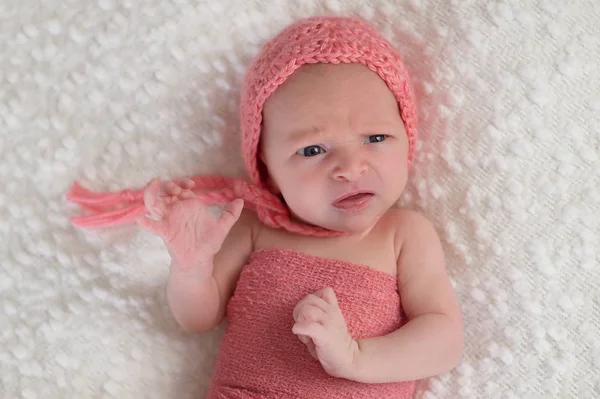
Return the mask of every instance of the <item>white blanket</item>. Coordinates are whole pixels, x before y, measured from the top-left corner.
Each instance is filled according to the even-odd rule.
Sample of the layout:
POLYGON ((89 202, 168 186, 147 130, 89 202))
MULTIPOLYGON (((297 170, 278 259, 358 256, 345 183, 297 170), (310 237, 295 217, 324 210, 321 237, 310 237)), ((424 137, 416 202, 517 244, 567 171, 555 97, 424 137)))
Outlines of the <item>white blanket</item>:
POLYGON ((73 228, 67 218, 77 212, 63 197, 75 178, 91 189, 138 188, 154 176, 169 178, 209 172, 236 174, 242 170, 237 151, 238 94, 245 67, 264 41, 298 17, 335 13, 369 18, 399 47, 415 80, 422 122, 419 150, 405 204, 422 210, 438 227, 464 315, 466 344, 463 364, 452 372, 420 384, 420 398, 600 398, 600 226, 600 8, 597 0, 481 1, 451 0, 291 1, 122 0, 66 1, 5 0, 0 3, 0 360, 0 398, 199 398, 204 394, 223 329, 197 337, 183 334, 168 311, 164 293, 169 257, 159 240, 133 227, 88 232, 73 228))

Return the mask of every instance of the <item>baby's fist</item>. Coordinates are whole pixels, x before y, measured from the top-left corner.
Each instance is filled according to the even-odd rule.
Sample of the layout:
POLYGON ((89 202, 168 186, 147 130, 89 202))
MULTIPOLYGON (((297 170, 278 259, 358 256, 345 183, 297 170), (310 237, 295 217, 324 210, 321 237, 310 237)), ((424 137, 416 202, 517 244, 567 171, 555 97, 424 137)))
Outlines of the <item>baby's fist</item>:
POLYGON ((320 362, 326 372, 335 377, 343 377, 348 375, 353 365, 353 361, 358 349, 357 342, 351 338, 348 329, 333 288, 327 287, 305 297, 294 308, 293 315, 295 323, 292 330, 307 347, 312 356, 320 362))

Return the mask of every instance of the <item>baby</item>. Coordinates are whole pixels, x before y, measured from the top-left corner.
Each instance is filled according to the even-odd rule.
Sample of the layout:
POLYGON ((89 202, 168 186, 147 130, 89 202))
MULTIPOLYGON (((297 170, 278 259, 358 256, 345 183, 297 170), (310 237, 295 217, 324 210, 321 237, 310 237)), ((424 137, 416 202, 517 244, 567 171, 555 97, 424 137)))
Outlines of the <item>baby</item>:
POLYGON ((227 325, 210 388, 210 398, 412 398, 416 380, 446 372, 460 362, 463 344, 461 315, 445 266, 441 244, 431 224, 421 214, 395 207, 406 183, 416 135, 416 111, 408 74, 392 46, 368 24, 352 18, 316 17, 295 22, 270 41, 251 65, 242 94, 242 149, 251 181, 206 176, 163 183, 156 178, 142 190, 93 195, 76 184, 68 198, 95 211, 96 215, 75 217, 72 222, 81 226, 107 226, 135 220, 145 229, 163 238, 172 260, 167 288, 169 307, 182 328, 193 333, 211 330, 227 315, 227 325), (224 203, 225 209, 218 218, 208 212, 207 203, 224 203), (107 208, 125 202, 126 207, 107 208))

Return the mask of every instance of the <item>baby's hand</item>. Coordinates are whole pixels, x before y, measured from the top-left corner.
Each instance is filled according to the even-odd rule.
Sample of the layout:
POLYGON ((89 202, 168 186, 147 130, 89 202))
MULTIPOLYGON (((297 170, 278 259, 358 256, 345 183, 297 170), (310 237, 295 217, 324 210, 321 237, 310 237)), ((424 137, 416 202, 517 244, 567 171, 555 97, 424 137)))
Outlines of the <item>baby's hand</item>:
MULTIPOLYGON (((187 271, 193 268, 212 264, 213 257, 220 249, 231 228, 240 216, 243 206, 243 200, 237 199, 228 204, 220 217, 216 218, 209 214, 207 207, 191 190, 194 184, 192 180, 187 179, 178 184, 171 182, 162 183, 157 179, 153 179, 146 187, 144 191, 144 201, 148 215, 142 215, 136 219, 141 226, 162 238, 166 245, 173 261, 179 266, 181 271, 187 271)), ((206 278, 212 274, 212 270, 204 270, 207 274, 206 278)))
POLYGON ((324 369, 329 375, 342 378, 348 374, 352 367, 354 358, 358 350, 358 344, 350 335, 333 289, 328 287, 320 290, 303 298, 294 308, 293 315, 295 322, 292 330, 307 347, 312 356, 320 362, 324 369))

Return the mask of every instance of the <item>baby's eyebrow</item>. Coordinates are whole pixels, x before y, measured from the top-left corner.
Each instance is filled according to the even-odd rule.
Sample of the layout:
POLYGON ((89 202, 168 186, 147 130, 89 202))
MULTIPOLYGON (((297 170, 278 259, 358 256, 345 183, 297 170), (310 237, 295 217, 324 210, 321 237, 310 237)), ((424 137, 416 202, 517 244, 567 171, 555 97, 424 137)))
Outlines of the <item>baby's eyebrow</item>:
POLYGON ((326 136, 326 131, 323 129, 316 126, 312 126, 312 127, 304 129, 300 129, 291 131, 287 136, 287 141, 294 143, 300 142, 311 141, 317 141, 325 136, 326 136))
MULTIPOLYGON (((302 142, 309 142, 314 141, 316 142, 330 136, 335 135, 335 131, 321 128, 317 126, 314 126, 310 128, 291 131, 287 136, 286 141, 293 143, 302 142)), ((365 125, 359 129, 354 129, 353 132, 358 136, 381 134, 390 134, 397 133, 400 128, 399 123, 387 122, 381 122, 381 123, 365 125)))

